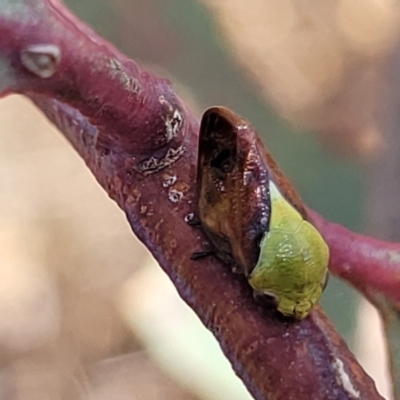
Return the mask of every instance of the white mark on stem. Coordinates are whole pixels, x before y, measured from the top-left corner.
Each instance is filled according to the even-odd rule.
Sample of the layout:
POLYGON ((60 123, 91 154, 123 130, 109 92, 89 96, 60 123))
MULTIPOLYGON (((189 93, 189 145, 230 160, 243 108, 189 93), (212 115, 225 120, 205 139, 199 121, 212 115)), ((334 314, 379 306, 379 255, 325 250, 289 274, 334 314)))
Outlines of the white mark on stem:
POLYGON ((169 142, 171 140, 175 137, 176 137, 179 132, 182 125, 183 119, 181 114, 179 110, 175 109, 172 116, 168 115, 165 120, 166 132, 167 141, 169 142))
POLYGON ((167 108, 167 114, 164 119, 165 123, 167 143, 170 141, 177 136, 182 126, 183 118, 182 114, 178 108, 174 108, 169 101, 167 101, 163 95, 159 95, 159 100, 160 104, 161 104, 167 108))
POLYGON ((134 168, 145 176, 155 173, 161 170, 166 168, 174 163, 179 160, 181 156, 185 153, 186 149, 184 146, 180 146, 176 149, 172 148, 168 149, 168 150, 165 156, 161 158, 151 157, 139 163, 139 164, 134 168))
POLYGON ((351 396, 357 399, 360 398, 360 394, 358 390, 355 389, 348 374, 345 371, 343 362, 339 359, 337 358, 333 364, 333 365, 337 372, 338 377, 344 388, 351 396))
POLYGON ((170 189, 172 190, 169 190, 168 197, 170 201, 174 203, 178 203, 183 197, 183 193, 174 189, 170 189))
POLYGON ((163 187, 169 187, 173 185, 174 185, 177 180, 177 176, 175 175, 166 177, 163 183, 163 187))
POLYGON ((194 213, 190 213, 188 214, 184 217, 184 221, 187 223, 191 222, 194 218, 194 213))
POLYGON ((59 63, 61 58, 61 52, 59 47, 53 44, 34 44, 36 45, 31 45, 21 51, 20 55, 20 59, 25 68, 36 75, 42 78, 49 78, 54 74, 59 63))

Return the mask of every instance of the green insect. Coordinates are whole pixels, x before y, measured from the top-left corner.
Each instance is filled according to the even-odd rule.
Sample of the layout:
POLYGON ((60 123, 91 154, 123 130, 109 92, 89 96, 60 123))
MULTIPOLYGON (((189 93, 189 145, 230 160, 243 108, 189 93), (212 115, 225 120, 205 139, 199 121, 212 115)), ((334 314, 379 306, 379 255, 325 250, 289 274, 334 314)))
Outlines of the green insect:
POLYGON ((277 309, 284 315, 302 319, 308 315, 321 296, 325 285, 329 255, 328 247, 317 230, 296 211, 283 197, 272 181, 270 181, 271 209, 270 227, 262 239, 260 245, 260 253, 258 261, 249 278, 249 283, 256 291, 277 298, 277 309))
POLYGON ((233 265, 234 272, 245 274, 257 298, 261 295, 272 297, 278 310, 285 316, 301 319, 305 318, 319 300, 326 285, 328 274, 327 269, 329 258, 328 246, 314 226, 308 221, 306 212, 295 192, 287 182, 274 161, 266 151, 253 129, 248 122, 242 119, 226 108, 215 107, 206 111, 202 119, 200 132, 197 180, 199 200, 199 215, 202 226, 214 245, 216 255, 226 263, 233 265))

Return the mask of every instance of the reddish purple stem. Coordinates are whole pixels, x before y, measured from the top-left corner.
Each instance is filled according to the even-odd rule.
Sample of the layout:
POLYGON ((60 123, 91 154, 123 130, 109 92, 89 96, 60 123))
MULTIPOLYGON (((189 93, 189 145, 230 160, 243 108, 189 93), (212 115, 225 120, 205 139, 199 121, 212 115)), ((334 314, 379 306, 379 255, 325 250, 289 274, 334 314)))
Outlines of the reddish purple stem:
POLYGON ((313 221, 328 243, 330 250, 330 270, 336 275, 352 284, 356 288, 365 295, 371 299, 378 295, 382 295, 393 302, 400 311, 400 244, 389 243, 366 236, 354 233, 343 227, 337 224, 326 221, 319 215, 313 211, 309 210, 310 215, 313 221))
MULTIPOLYGON (((256 399, 370 399, 381 399, 372 380, 364 372, 318 306, 309 318, 296 322, 285 319, 254 301, 250 287, 242 276, 236 275, 211 256, 198 262, 190 259, 192 252, 204 249, 209 244, 201 231, 188 225, 187 220, 196 210, 195 173, 196 169, 198 122, 173 92, 168 82, 145 72, 80 22, 55 0, 0 0, 0 89, 4 93, 18 92, 29 96, 58 127, 74 146, 107 192, 125 211, 133 230, 153 254, 174 283, 181 296, 194 310, 206 326, 213 332, 236 372, 256 399)), ((383 255, 390 245, 352 234, 313 215, 318 226, 331 247, 333 271, 351 282, 361 290, 377 290, 398 301, 394 284, 389 282, 397 268, 397 287, 399 267, 383 255), (375 287, 372 280, 374 268, 381 274, 375 287)))

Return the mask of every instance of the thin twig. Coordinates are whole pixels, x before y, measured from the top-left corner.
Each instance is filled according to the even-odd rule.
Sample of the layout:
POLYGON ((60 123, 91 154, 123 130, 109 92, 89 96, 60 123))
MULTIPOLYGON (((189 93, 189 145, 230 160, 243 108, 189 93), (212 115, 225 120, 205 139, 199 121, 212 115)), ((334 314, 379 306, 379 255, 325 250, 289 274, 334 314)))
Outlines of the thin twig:
MULTIPOLYGON (((20 0, 14 3, 0 0, 0 86, 4 93, 19 92, 29 96, 58 127, 74 146, 107 192, 125 211, 134 232, 145 244, 174 283, 181 296, 194 310, 206 326, 213 332, 233 367, 256 399, 381 399, 372 380, 364 372, 321 310, 317 307, 310 317, 300 322, 289 321, 254 301, 250 287, 242 276, 232 274, 230 270, 212 257, 197 261, 190 260, 192 252, 203 249, 207 242, 201 231, 186 224, 189 215, 196 211, 195 169, 197 158, 198 122, 173 92, 168 82, 145 72, 77 20, 56 0, 20 0)), ((322 231, 329 241, 329 229, 322 231)))

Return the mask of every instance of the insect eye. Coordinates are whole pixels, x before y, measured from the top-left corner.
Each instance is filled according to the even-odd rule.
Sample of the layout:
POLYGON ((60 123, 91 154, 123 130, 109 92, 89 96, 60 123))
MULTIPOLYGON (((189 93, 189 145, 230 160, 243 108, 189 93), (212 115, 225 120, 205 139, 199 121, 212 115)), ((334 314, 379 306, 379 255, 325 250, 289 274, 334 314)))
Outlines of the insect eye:
POLYGON ((211 165, 212 167, 220 170, 225 173, 231 172, 233 168, 235 163, 230 151, 231 150, 225 149, 224 149, 211 161, 211 165))

